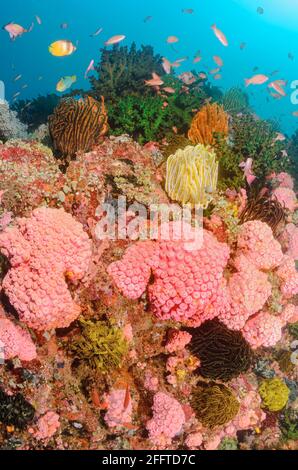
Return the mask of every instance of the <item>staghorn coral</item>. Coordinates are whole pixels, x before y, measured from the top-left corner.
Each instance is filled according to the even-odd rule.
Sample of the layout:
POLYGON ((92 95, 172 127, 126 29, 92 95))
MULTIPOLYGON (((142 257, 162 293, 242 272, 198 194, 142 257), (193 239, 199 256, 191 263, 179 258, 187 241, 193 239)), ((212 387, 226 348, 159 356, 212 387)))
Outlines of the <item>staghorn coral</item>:
POLYGON ((199 381, 192 396, 192 406, 196 414, 198 420, 207 428, 214 429, 215 427, 225 425, 234 419, 239 410, 239 403, 231 390, 224 385, 211 382, 207 384, 199 381))
POLYGON ((0 388, 0 422, 8 426, 14 426, 19 429, 24 429, 28 424, 32 422, 35 414, 35 410, 33 406, 27 401, 21 393, 18 393, 14 395, 8 395, 0 388))
POLYGON ((207 321, 198 328, 191 331, 192 337, 189 347, 191 351, 200 361, 200 367, 198 372, 204 377, 216 380, 228 381, 244 372, 248 370, 252 361, 252 351, 240 332, 230 330, 224 325, 217 320, 207 321))
POLYGON ((216 141, 216 135, 227 137, 229 130, 228 121, 228 117, 223 108, 216 103, 210 104, 205 104, 193 119, 190 129, 188 133, 188 137, 192 142, 193 144, 214 145, 216 141))
POLYGON ((103 321, 96 322, 81 320, 80 322, 82 329, 81 336, 73 340, 70 346, 70 350, 77 359, 86 361, 92 369, 96 369, 104 373, 110 373, 111 371, 120 367, 122 363, 123 357, 127 351, 127 345, 122 330, 103 321))
POLYGON ((91 254, 91 242, 80 224, 62 209, 50 209, 45 207, 34 210, 30 218, 18 218, 14 227, 5 229, 0 235, 0 251, 9 258, 11 267, 4 279, 2 286, 11 303, 18 313, 21 320, 29 326, 38 330, 43 330, 66 327, 80 315, 80 308, 73 300, 67 285, 66 278, 71 282, 75 282, 81 279, 87 271, 91 254))
POLYGON ((259 392, 262 399, 262 406, 272 412, 277 412, 284 408, 287 403, 289 396, 290 391, 284 382, 280 378, 276 377, 275 378, 263 380, 259 387, 259 392))
POLYGON ((215 153, 211 150, 200 144, 194 147, 188 146, 183 150, 178 150, 175 154, 170 156, 167 161, 166 180, 165 189, 170 198, 183 204, 199 205, 205 209, 212 198, 212 193, 216 191, 218 174, 218 164, 215 153))
POLYGON ((0 140, 5 142, 11 139, 25 139, 28 137, 27 130, 27 126, 18 120, 16 111, 10 110, 8 102, 4 101, 0 101, 0 140))
POLYGON ((274 236, 279 235, 281 231, 284 227, 286 220, 286 215, 282 205, 277 200, 263 195, 260 193, 257 195, 249 198, 246 205, 244 209, 240 215, 240 223, 243 224, 248 221, 259 220, 267 224, 272 229, 274 236))
POLYGON ((71 98, 63 99, 54 111, 54 114, 49 117, 49 129, 53 144, 55 150, 64 157, 73 157, 78 151, 86 152, 92 149, 92 147, 100 143, 103 136, 108 132, 107 115, 103 96, 101 103, 95 100, 91 97, 87 96, 78 100, 71 98))

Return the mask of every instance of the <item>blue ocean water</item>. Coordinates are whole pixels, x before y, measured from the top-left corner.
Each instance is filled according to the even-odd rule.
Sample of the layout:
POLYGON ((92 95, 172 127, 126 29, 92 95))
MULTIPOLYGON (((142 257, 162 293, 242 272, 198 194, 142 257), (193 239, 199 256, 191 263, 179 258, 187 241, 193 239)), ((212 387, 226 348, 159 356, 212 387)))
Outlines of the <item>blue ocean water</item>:
POLYGON ((2 0, 0 14, 1 26, 13 21, 27 28, 34 22, 33 30, 12 42, 7 32, 1 29, 0 54, 1 71, 0 78, 5 83, 7 100, 11 102, 15 93, 21 92, 19 98, 26 99, 42 94, 53 93, 60 78, 66 75, 78 75, 78 82, 75 87, 88 89, 89 81, 84 79, 85 70, 92 59, 98 62, 100 49, 106 40, 117 34, 126 35, 125 45, 135 41, 137 45, 148 44, 154 46, 155 52, 167 57, 171 61, 183 56, 190 56, 189 60, 178 71, 207 70, 214 68, 213 55, 218 55, 223 59, 222 80, 212 82, 224 90, 234 86, 244 87, 244 79, 258 73, 269 75, 274 71, 278 71, 273 78, 287 81, 287 96, 279 100, 270 97, 266 85, 249 87, 247 90, 257 115, 280 121, 282 131, 290 135, 298 128, 298 118, 292 114, 298 107, 291 102, 291 83, 298 78, 298 46, 297 37, 298 13, 298 0, 153 0, 149 2, 134 0, 114 0, 109 2, 97 0, 2 0), (48 44, 60 39, 67 39, 79 44, 76 53, 69 57, 55 58, 48 53, 48 44), (210 27, 214 23, 226 34, 230 46, 224 47, 217 39, 210 27), (180 38, 174 49, 165 40, 170 34, 180 38), (192 59, 199 49, 203 58, 201 63, 193 66, 192 59), (98 37, 89 36, 101 26, 104 30, 98 37), (68 23, 69 29, 61 30, 60 23, 68 23), (23 77, 15 83, 14 78, 20 73, 23 77), (35 14, 40 17, 42 24, 36 23, 35 14), (182 13, 186 9, 194 9, 193 13, 182 13), (151 21, 143 22, 147 16, 152 16, 151 21), (245 43, 244 49, 239 48, 241 43, 245 43), (29 87, 22 89, 23 84, 29 87))

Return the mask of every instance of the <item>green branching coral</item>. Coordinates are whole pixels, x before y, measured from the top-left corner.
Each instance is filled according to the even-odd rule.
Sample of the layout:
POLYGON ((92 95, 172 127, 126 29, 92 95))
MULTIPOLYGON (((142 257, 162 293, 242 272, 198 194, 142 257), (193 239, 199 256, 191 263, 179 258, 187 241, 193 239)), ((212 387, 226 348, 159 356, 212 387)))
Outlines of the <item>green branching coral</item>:
POLYGON ((6 425, 12 425, 20 429, 24 429, 33 419, 35 414, 35 410, 33 406, 24 398, 22 394, 18 393, 15 395, 7 395, 4 391, 0 389, 0 422, 6 425))
POLYGON ((120 99, 116 104, 109 107, 109 121, 112 134, 117 135, 128 134, 140 143, 143 144, 150 141, 159 141, 168 134, 172 133, 172 122, 169 110, 163 106, 163 99, 159 97, 145 96, 141 97, 137 96, 127 96, 120 99))
POLYGON ((290 393, 289 389, 283 381, 280 378, 276 377, 275 378, 264 380, 261 383, 259 387, 259 393, 262 399, 262 406, 270 411, 275 412, 279 411, 284 408, 287 403, 289 397, 289 393, 290 393))
POLYGON ((196 414, 198 420, 206 427, 211 429, 229 423, 237 414, 239 410, 239 403, 231 390, 222 384, 218 384, 214 382, 207 383, 199 382, 192 397, 192 406, 196 414))
POLYGON ((289 326, 289 331, 292 336, 296 339, 298 339, 298 322, 295 323, 290 325, 289 326))
POLYGON ((281 417, 280 422, 280 426, 284 440, 286 441, 291 440, 298 440, 298 414, 297 410, 291 409, 287 409, 283 414, 281 417))
POLYGON ((266 176, 273 171, 279 172, 284 171, 288 171, 291 165, 290 158, 283 156, 282 152, 285 148, 285 142, 276 141, 276 133, 268 122, 260 119, 256 119, 252 114, 243 114, 245 115, 233 117, 232 127, 233 151, 241 157, 241 161, 246 161, 248 157, 253 159, 253 169, 254 173, 257 177, 262 178, 266 176))
POLYGON ((228 381, 244 372, 248 370, 251 364, 253 355, 251 349, 246 341, 243 337, 241 332, 229 330, 226 326, 217 320, 211 320, 206 322, 198 328, 191 330, 192 338, 189 346, 192 353, 200 359, 200 366, 199 373, 204 377, 216 380, 228 381))
POLYGON ((219 138, 215 146, 215 150, 219 160, 219 173, 218 186, 219 190, 224 191, 227 189, 234 189, 238 190, 242 187, 245 187, 245 182, 243 172, 239 166, 241 162, 241 157, 239 154, 235 153, 231 145, 226 141, 219 138))
POLYGON ((236 438, 224 437, 226 438, 223 438, 218 448, 218 450, 228 450, 226 451, 237 450, 238 448, 238 442, 236 438))
POLYGON ((127 344, 124 338, 122 330, 103 321, 96 322, 81 320, 82 331, 81 336, 74 340, 70 347, 70 351, 74 354, 75 358, 86 361, 92 369, 96 369, 104 373, 108 373, 112 370, 116 369, 120 367, 124 356, 127 351, 127 344))
POLYGON ((249 101, 248 94, 244 93, 242 89, 237 87, 233 87, 226 92, 223 96, 221 102, 223 106, 225 111, 231 114, 243 113, 248 110, 249 106, 249 101))
POLYGON ((98 99, 103 95, 108 103, 114 103, 125 96, 130 95, 135 95, 142 96, 155 94, 153 89, 145 85, 145 80, 149 80, 153 72, 163 76, 162 60, 161 56, 154 54, 154 49, 150 46, 142 46, 138 50, 134 42, 130 48, 117 45, 110 49, 101 49, 101 61, 96 67, 97 77, 91 77, 90 80, 95 97, 98 99))

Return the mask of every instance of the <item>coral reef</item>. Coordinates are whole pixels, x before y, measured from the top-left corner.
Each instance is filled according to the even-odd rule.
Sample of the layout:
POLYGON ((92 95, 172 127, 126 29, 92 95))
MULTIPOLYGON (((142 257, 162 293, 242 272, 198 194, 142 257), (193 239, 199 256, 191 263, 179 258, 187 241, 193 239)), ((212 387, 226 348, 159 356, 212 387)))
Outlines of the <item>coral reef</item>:
POLYGON ((54 111, 54 114, 49 117, 49 128, 55 151, 59 152, 63 157, 73 157, 77 152, 81 151, 86 152, 92 149, 92 147, 99 143, 108 130, 107 115, 103 97, 101 103, 88 96, 86 98, 77 100, 73 98, 63 99, 54 111))
POLYGON ((47 204, 55 206, 59 204, 59 198, 65 183, 64 177, 50 149, 37 142, 10 141, 4 145, 0 145, 0 191, 3 192, 1 208, 12 212, 16 216, 30 215, 31 210, 43 205, 47 204))
POLYGON ((166 178, 165 188, 167 193, 172 200, 185 204, 199 205, 205 209, 212 198, 212 193, 216 191, 218 175, 218 164, 215 153, 211 150, 200 144, 194 147, 188 146, 183 150, 178 150, 175 154, 170 156, 167 161, 166 178))
POLYGON ((188 133, 188 137, 192 142, 193 144, 214 145, 216 135, 223 137, 227 137, 229 130, 228 121, 228 117, 222 107, 215 103, 211 104, 207 104, 201 108, 201 109, 193 119, 190 129, 188 133))

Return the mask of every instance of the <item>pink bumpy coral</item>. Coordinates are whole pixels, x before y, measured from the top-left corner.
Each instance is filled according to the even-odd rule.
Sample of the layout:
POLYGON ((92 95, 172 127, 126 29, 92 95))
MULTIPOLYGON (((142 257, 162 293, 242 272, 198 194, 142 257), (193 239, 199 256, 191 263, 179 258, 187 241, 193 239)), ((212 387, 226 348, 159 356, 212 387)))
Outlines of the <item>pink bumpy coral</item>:
POLYGON ((0 356, 5 360, 12 359, 16 357, 23 361, 30 361, 34 360, 37 356, 36 349, 34 344, 29 333, 21 328, 20 326, 14 324, 11 320, 0 317, 0 350, 0 356))
POLYGON ((190 343, 192 336, 187 331, 172 330, 170 333, 168 341, 165 347, 166 350, 170 353, 172 353, 180 351, 184 349, 186 345, 190 343))
POLYGON ((249 320, 242 331, 243 335, 252 348, 256 349, 260 347, 272 347, 281 339, 282 335, 282 327, 285 325, 282 319, 273 315, 268 312, 260 312, 254 317, 249 320))
POLYGON ((291 175, 285 172, 282 172, 276 175, 276 179, 278 182, 280 187, 283 187, 288 188, 293 190, 294 188, 294 181, 291 175))
MULTIPOLYGON (((226 244, 218 242, 212 234, 204 230, 202 246, 194 234, 196 242, 189 243, 190 239, 166 240, 139 242, 128 248, 122 260, 111 264, 107 270, 113 278, 116 285, 127 298, 138 299, 145 291, 152 272, 155 282, 148 287, 149 297, 155 314, 159 319, 186 322, 194 316, 201 317, 201 322, 205 320, 204 313, 217 296, 220 290, 223 272, 229 258, 229 248, 226 244)), ((180 223, 163 224, 169 227, 171 233, 175 231, 180 223)))
POLYGON ((182 407, 176 399, 169 395, 163 392, 159 392, 154 395, 153 412, 153 418, 147 422, 146 427, 149 432, 149 437, 155 445, 159 446, 161 444, 169 445, 172 439, 180 433, 185 422, 185 415, 182 407))
POLYGON ((285 229, 285 235, 287 239, 287 252, 286 254, 294 259, 294 260, 298 260, 298 227, 292 223, 288 224, 285 229))
POLYGON ((41 440, 50 439, 57 431, 60 427, 60 417, 57 413, 50 411, 48 411, 45 415, 40 418, 39 419, 37 424, 38 428, 38 430, 34 433, 34 437, 39 440, 41 440))
POLYGON ((279 242, 275 240, 271 229, 267 224, 257 220, 246 222, 241 226, 238 238, 238 253, 246 256, 249 261, 259 269, 264 270, 268 270, 278 267, 281 261, 282 261, 283 255, 279 242))
POLYGON ((291 212, 294 212, 297 207, 297 200, 295 192, 291 189, 286 187, 280 187, 276 189, 272 192, 272 197, 277 199, 279 203, 291 212))
POLYGON ((41 330, 66 327, 80 315, 80 308, 73 300, 69 291, 65 277, 72 281, 80 280, 86 273, 91 255, 91 243, 81 224, 75 221, 71 215, 66 213, 63 209, 50 209, 45 207, 34 210, 30 218, 19 218, 15 227, 4 230, 0 235, 0 251, 9 258, 12 267, 4 279, 3 287, 10 301, 17 311, 22 321, 34 329, 41 330))
POLYGON ((272 290, 267 274, 255 268, 246 257, 241 256, 234 261, 239 272, 233 274, 229 280, 228 284, 230 300, 230 308, 222 313, 219 314, 219 319, 225 323, 228 328, 236 330, 242 329, 249 318, 260 310, 261 310, 271 294, 272 290))
POLYGON ((288 256, 284 256, 283 262, 282 263, 276 272, 281 282, 281 291, 284 296, 288 299, 298 294, 298 272, 297 272, 294 259, 288 256))
POLYGON ((113 427, 124 426, 132 423, 132 413, 133 409, 132 405, 132 401, 130 397, 127 405, 126 402, 127 391, 124 389, 116 389, 111 391, 108 395, 106 399, 108 404, 108 410, 106 414, 104 419, 108 427, 113 428, 113 427))

